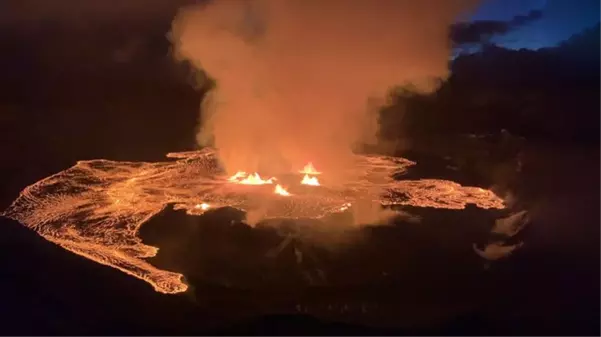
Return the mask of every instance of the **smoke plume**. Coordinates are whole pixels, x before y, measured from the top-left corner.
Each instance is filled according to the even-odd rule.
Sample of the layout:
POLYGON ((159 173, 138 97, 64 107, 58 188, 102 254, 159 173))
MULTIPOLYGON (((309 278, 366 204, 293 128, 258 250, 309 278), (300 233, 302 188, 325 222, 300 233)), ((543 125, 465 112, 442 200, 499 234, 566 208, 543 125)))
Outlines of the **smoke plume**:
POLYGON ((228 171, 271 172, 300 168, 310 160, 323 170, 334 170, 344 165, 355 144, 373 141, 377 132, 377 112, 392 87, 410 83, 423 90, 431 90, 435 79, 447 77, 450 48, 448 28, 475 0, 218 0, 181 9, 173 23, 172 36, 176 56, 191 63, 216 81, 216 87, 203 102, 201 124, 197 139, 201 146, 212 145, 218 149, 224 166, 228 171))

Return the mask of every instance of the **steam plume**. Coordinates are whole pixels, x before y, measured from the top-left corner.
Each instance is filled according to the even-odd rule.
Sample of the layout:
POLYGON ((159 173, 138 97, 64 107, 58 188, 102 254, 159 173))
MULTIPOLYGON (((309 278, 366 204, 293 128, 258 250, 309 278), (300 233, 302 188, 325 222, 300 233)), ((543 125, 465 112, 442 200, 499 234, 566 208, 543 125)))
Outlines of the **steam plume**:
POLYGON ((216 87, 203 103, 201 128, 197 138, 200 145, 213 145, 219 149, 222 162, 227 170, 272 171, 301 167, 308 161, 316 162, 320 168, 333 170, 342 165, 356 142, 372 142, 377 131, 376 109, 393 86, 411 83, 423 90, 432 90, 432 79, 447 77, 449 51, 448 28, 462 12, 474 4, 473 0, 218 0, 181 9, 173 23, 172 36, 176 57, 190 62, 216 80, 216 87))

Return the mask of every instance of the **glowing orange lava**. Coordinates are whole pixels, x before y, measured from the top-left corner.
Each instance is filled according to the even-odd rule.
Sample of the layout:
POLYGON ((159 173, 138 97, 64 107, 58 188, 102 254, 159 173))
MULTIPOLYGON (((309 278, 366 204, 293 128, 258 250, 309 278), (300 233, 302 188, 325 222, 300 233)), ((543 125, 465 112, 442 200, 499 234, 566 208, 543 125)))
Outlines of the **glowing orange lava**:
POLYGON ((301 182, 301 184, 305 185, 316 186, 320 186, 320 184, 317 178, 318 177, 311 177, 307 174, 305 174, 301 182))
POLYGON ((344 211, 348 209, 352 206, 351 203, 346 203, 340 207, 339 211, 343 212, 344 211))
MULTIPOLYGON (((159 248, 144 244, 138 234, 141 226, 169 205, 190 215, 200 215, 209 210, 228 206, 247 212, 255 209, 257 196, 268 202, 263 204, 265 218, 321 218, 347 209, 357 200, 365 200, 385 206, 400 205, 454 209, 463 209, 469 203, 481 208, 505 208, 503 201, 491 191, 477 187, 466 187, 451 181, 434 179, 397 180, 414 162, 401 158, 382 156, 355 155, 353 164, 347 168, 348 183, 342 185, 322 187, 292 194, 277 184, 273 193, 267 193, 261 188, 239 188, 239 184, 260 185, 273 183, 275 177, 265 180, 255 173, 250 175, 240 172, 231 177, 225 177, 214 149, 203 150, 168 154, 173 160, 161 162, 122 162, 99 159, 78 162, 72 167, 37 182, 25 188, 18 197, 1 215, 18 221, 47 239, 74 253, 102 264, 110 266, 147 282, 157 291, 164 293, 178 293, 187 290, 181 274, 160 269, 149 263, 147 259, 156 255, 159 248)), ((303 184, 320 185, 317 179, 305 173, 303 184)), ((312 167, 311 174, 318 174, 312 167)))
POLYGON ((236 182, 243 178, 247 177, 247 173, 243 171, 239 171, 236 173, 228 179, 229 181, 236 182))
POLYGON ((239 183, 237 184, 252 185, 257 185, 272 184, 275 179, 274 177, 267 179, 262 179, 259 174, 255 172, 255 173, 248 175, 244 171, 240 171, 228 179, 229 181, 239 183))
POLYGON ((278 184, 275 186, 274 193, 284 196, 290 196, 291 194, 285 189, 280 185, 278 184))
POLYGON ((299 173, 307 174, 312 175, 318 175, 322 173, 318 171, 317 171, 313 165, 312 162, 309 162, 308 164, 304 166, 302 170, 299 171, 299 173))
POLYGON ((210 205, 206 203, 202 203, 200 204, 196 204, 195 207, 196 209, 200 209, 204 211, 208 210, 210 207, 210 205))

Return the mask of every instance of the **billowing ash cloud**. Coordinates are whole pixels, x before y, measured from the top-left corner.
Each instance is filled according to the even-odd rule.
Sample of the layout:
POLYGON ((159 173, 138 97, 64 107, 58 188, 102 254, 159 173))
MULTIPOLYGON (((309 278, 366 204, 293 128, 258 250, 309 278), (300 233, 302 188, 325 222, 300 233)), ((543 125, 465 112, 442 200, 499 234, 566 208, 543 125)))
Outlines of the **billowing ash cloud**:
POLYGON ((447 76, 450 47, 448 28, 460 14, 474 5, 475 0, 253 0, 217 0, 204 4, 183 8, 174 20, 172 32, 175 53, 179 59, 187 60, 216 80, 217 86, 203 104, 201 128, 198 137, 200 145, 213 144, 220 150, 221 159, 228 170, 275 171, 297 168, 311 160, 322 169, 333 169, 343 164, 354 143, 370 141, 376 133, 376 110, 392 87, 409 83, 424 90, 431 90, 433 79, 447 76))

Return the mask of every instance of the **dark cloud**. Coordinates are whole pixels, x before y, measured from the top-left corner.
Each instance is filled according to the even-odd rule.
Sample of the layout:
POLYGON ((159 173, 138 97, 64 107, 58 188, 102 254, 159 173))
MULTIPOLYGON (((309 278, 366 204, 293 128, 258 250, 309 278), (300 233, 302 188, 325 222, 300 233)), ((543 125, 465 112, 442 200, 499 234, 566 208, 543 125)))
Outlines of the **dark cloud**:
POLYGON ((518 15, 514 17, 511 21, 511 25, 515 27, 525 25, 542 18, 543 12, 540 10, 531 10, 528 14, 524 15, 518 15))
POLYGON ((533 10, 525 15, 518 15, 508 21, 488 20, 481 20, 470 22, 462 22, 452 25, 450 32, 451 39, 455 45, 473 44, 485 42, 494 36, 503 35, 522 26, 526 25, 541 18, 543 14, 541 10, 533 10))

